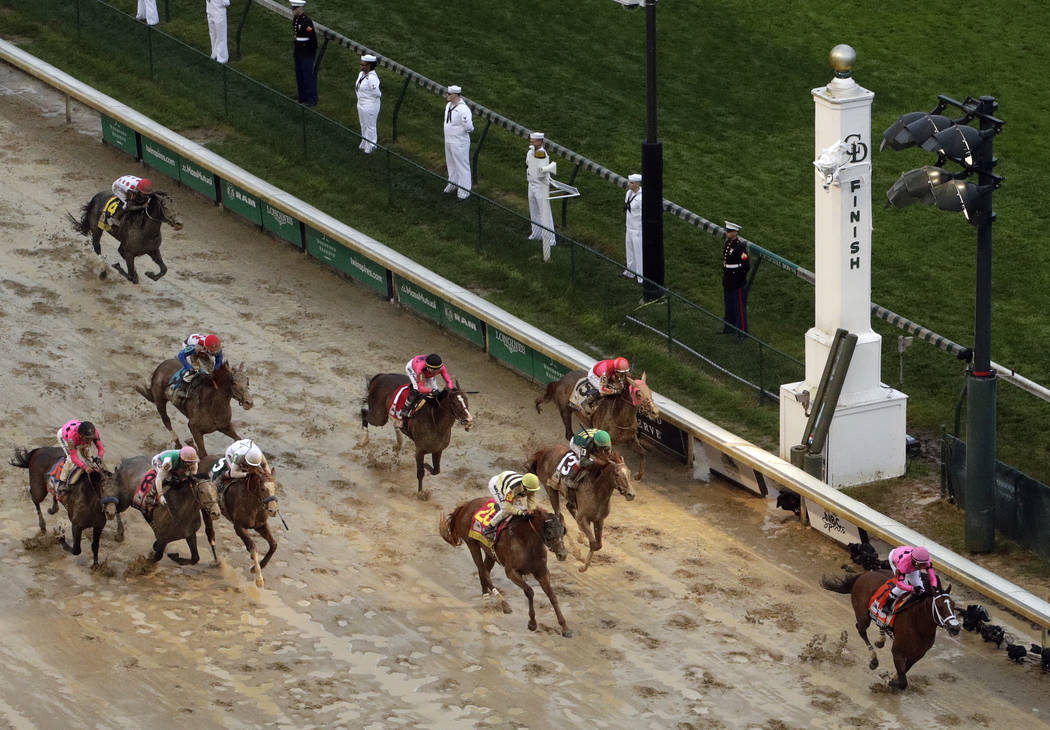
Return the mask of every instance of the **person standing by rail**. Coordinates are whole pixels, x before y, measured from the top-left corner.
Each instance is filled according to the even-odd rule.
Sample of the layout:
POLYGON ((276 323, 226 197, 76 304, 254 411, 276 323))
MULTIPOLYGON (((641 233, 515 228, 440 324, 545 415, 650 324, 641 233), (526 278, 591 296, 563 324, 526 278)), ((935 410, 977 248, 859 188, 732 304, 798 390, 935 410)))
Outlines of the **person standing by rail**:
POLYGON ((310 107, 316 106, 318 98, 314 67, 317 48, 317 41, 316 34, 312 20, 305 14, 304 7, 307 0, 290 0, 293 13, 292 21, 294 38, 294 45, 293 54, 299 102, 310 107))

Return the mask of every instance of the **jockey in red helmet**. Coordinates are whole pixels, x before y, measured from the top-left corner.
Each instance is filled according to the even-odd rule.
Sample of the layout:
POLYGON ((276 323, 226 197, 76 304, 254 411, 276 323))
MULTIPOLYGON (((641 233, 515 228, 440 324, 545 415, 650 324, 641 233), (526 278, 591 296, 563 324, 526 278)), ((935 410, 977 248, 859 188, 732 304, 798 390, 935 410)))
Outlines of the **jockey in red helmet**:
POLYGON ((589 415, 600 397, 620 394, 627 387, 629 378, 630 365, 627 359, 622 356, 610 359, 599 361, 591 368, 587 375, 588 382, 591 387, 590 392, 580 405, 584 414, 589 415))
POLYGON ((211 364, 214 359, 213 372, 221 367, 224 361, 222 344, 218 336, 214 334, 204 335, 195 333, 190 335, 184 340, 183 347, 177 356, 183 367, 182 372, 182 378, 185 382, 189 382, 198 375, 203 364, 211 364))
POLYGON ((118 228, 127 213, 144 208, 148 201, 149 197, 154 191, 152 183, 149 179, 130 175, 125 175, 115 180, 111 188, 114 195, 121 201, 122 205, 105 223, 111 228, 118 228))

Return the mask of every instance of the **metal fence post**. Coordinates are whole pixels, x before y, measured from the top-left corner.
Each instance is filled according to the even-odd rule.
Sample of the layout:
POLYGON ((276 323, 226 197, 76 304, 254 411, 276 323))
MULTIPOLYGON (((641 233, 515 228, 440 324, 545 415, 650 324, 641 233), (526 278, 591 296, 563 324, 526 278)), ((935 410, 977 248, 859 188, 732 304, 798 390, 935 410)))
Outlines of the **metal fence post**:
POLYGON ((222 66, 223 93, 224 107, 224 115, 227 120, 229 119, 228 88, 228 64, 221 64, 222 66))
POLYGON ((397 130, 398 126, 399 111, 406 94, 410 82, 410 78, 406 76, 399 95, 394 107, 392 121, 392 142, 397 142, 398 136, 397 130))
POLYGON ((393 207, 392 167, 391 162, 391 150, 388 148, 384 148, 386 153, 386 163, 388 198, 388 207, 393 207))
POLYGON ((480 196, 474 195, 473 197, 476 202, 477 234, 477 240, 476 249, 479 254, 482 252, 482 205, 480 196))
POLYGON ((488 119, 485 127, 476 146, 472 162, 472 175, 473 183, 477 184, 478 180, 477 170, 478 160, 481 148, 487 136, 488 131, 491 126, 491 119, 488 119))
POLYGON ((672 318, 671 302, 672 298, 664 289, 667 306, 666 309, 667 344, 669 353, 673 352, 672 318))
POLYGON ((318 75, 320 67, 328 46, 330 38, 327 34, 325 34, 323 43, 318 54, 317 54, 313 68, 313 72, 315 77, 315 82, 318 75))
POLYGON ((170 7, 170 0, 165 0, 165 22, 171 22, 170 7))
MULTIPOLYGON (((758 368, 759 372, 758 376, 759 390, 759 401, 761 402, 765 394, 768 390, 764 381, 764 371, 763 344, 760 340, 754 339, 758 344, 758 368)), ((770 389, 769 392, 773 392, 770 389)))
POLYGON ((246 22, 250 8, 252 7, 253 0, 247 0, 240 22, 236 31, 235 52, 235 60, 242 60, 241 47, 241 34, 246 22))
POLYGON ((146 25, 147 33, 147 40, 148 60, 150 80, 155 80, 153 64, 152 34, 153 33, 152 26, 146 25))
POLYGON ((307 110, 305 105, 301 104, 300 103, 303 151, 304 156, 308 155, 307 136, 306 114, 307 110))
POLYGON ((75 0, 76 29, 76 32, 78 43, 81 39, 81 15, 80 0, 75 0))
MULTIPOLYGON (((563 198, 561 205, 562 208, 561 213, 561 224, 564 229, 567 224, 567 206, 568 198, 563 198)), ((567 184, 572 186, 582 166, 582 163, 577 163, 567 184)))

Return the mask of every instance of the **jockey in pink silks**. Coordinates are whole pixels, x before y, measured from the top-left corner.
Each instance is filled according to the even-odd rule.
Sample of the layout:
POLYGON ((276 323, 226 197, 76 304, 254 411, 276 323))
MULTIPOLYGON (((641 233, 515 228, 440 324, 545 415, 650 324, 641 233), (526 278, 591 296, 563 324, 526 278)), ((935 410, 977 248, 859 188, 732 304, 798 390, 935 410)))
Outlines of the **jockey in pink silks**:
POLYGON ((432 392, 442 386, 439 378, 443 379, 447 389, 453 389, 455 385, 439 355, 433 353, 426 356, 419 355, 411 359, 405 366, 405 371, 410 380, 412 391, 400 413, 394 416, 396 422, 412 413, 416 404, 422 396, 432 392))
POLYGON ((906 593, 913 593, 924 590, 921 573, 925 571, 932 589, 938 589, 939 583, 928 551, 925 547, 917 546, 900 546, 891 551, 889 555, 889 561, 895 572, 894 578, 895 584, 890 593, 894 606, 898 599, 906 593))
POLYGON ((94 425, 87 421, 80 421, 73 419, 63 425, 58 431, 57 436, 59 444, 67 456, 59 477, 59 491, 65 491, 70 474, 75 467, 87 472, 95 471, 95 466, 87 463, 89 459, 88 447, 94 445, 97 452, 97 458, 100 463, 104 455, 104 448, 101 438, 94 425))

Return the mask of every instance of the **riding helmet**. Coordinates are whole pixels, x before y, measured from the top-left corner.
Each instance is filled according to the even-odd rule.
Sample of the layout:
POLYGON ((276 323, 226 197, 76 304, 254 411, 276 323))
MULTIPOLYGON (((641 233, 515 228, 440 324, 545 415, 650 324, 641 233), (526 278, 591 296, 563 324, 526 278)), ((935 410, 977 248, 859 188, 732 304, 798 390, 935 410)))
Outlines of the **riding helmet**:
POLYGON ((930 556, 928 550, 924 547, 918 546, 920 547, 915 547, 911 554, 912 563, 917 567, 929 567, 931 563, 930 556))
POLYGON ((614 362, 614 370, 618 372, 629 372, 630 368, 630 365, 627 359, 623 357, 617 357, 614 362))
POLYGON ((432 353, 427 356, 425 360, 426 367, 431 370, 438 370, 442 365, 442 359, 438 354, 432 353))
POLYGON ((77 432, 80 437, 86 439, 92 439, 96 438, 97 434, 95 426, 91 422, 83 421, 78 425, 77 432))
POLYGON ((152 182, 147 178, 142 178, 138 183, 136 187, 137 191, 144 194, 152 194, 154 191, 152 182))
POLYGON ((611 439, 609 433, 604 430, 597 430, 593 437, 594 444, 599 447, 611 447, 611 439))
POLYGON ((263 454, 260 448, 253 443, 245 455, 245 462, 251 466, 257 467, 261 465, 263 460, 263 454))
POLYGON ((522 478, 522 485, 529 491, 536 491, 540 489, 540 482, 536 474, 530 473, 525 473, 522 478))
POLYGON ((197 451, 191 446, 187 445, 180 448, 179 454, 180 460, 184 462, 196 462, 199 460, 197 451))
POLYGON ((209 334, 204 339, 204 347, 211 352, 218 352, 221 348, 221 342, 219 337, 214 334, 209 334))

